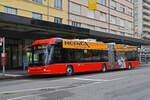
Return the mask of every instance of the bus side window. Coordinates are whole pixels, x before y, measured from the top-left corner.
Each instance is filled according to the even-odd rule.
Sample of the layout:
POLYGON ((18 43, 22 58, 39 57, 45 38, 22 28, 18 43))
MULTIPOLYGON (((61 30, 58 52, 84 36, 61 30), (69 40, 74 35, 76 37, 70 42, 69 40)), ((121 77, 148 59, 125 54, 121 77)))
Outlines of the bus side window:
POLYGON ((138 55, 137 51, 129 51, 125 53, 127 54, 126 55, 127 61, 138 61, 138 55))
POLYGON ((60 50, 62 50, 59 46, 55 46, 54 51, 54 57, 53 58, 55 63, 61 63, 62 61, 62 51, 60 50))
POLYGON ((63 48, 62 58, 63 56, 62 60, 63 58, 63 62, 69 63, 73 62, 75 58, 74 57, 74 53, 75 53, 74 49, 70 49, 66 48, 64 50, 63 48))
POLYGON ((108 61, 108 51, 102 50, 100 50, 99 53, 100 57, 100 61, 104 62, 108 61))

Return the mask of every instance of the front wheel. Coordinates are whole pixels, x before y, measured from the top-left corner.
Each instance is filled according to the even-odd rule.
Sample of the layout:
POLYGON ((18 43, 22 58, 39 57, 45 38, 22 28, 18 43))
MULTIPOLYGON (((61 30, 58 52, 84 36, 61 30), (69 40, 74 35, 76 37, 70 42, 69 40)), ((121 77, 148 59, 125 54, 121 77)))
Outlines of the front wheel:
POLYGON ((67 76, 69 76, 73 75, 73 67, 71 66, 67 66, 66 73, 67 76))

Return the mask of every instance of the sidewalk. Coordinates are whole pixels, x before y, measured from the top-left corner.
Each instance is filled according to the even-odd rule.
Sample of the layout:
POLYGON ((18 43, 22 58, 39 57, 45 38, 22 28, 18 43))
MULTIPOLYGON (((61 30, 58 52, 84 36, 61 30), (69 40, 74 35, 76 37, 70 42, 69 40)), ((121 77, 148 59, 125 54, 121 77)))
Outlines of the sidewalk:
POLYGON ((19 79, 27 77, 27 69, 26 71, 20 70, 6 70, 5 76, 4 76, 1 70, 0 73, 0 80, 9 79, 19 79))
POLYGON ((150 63, 146 64, 143 63, 142 65, 141 63, 139 67, 150 67, 150 63))

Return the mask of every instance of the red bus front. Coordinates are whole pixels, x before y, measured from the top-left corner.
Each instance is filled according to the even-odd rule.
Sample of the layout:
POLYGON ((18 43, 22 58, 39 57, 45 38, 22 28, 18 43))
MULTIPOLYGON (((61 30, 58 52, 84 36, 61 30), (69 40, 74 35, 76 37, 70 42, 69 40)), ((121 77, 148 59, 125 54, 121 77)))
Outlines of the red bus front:
POLYGON ((34 75, 47 74, 51 74, 51 70, 46 68, 48 68, 48 66, 50 67, 51 62, 52 64, 52 60, 51 57, 52 59, 52 54, 54 50, 54 44, 52 44, 44 43, 46 44, 42 43, 43 44, 38 43, 40 44, 33 45, 31 49, 32 55, 30 58, 30 63, 28 69, 28 74, 30 75, 34 75))

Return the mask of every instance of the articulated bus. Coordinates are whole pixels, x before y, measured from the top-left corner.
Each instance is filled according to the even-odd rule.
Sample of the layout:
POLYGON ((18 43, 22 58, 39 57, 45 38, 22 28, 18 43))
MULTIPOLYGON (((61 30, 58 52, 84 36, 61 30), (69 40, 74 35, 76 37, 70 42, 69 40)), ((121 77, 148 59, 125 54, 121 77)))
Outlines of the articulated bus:
POLYGON ((31 49, 32 55, 30 59, 31 59, 28 69, 28 75, 36 75, 57 74, 62 74, 71 75, 75 73, 82 72, 96 71, 100 71, 105 72, 109 70, 122 69, 129 69, 140 66, 139 65, 137 49, 135 47, 122 45, 117 45, 113 43, 92 42, 88 41, 68 39, 56 38, 49 38, 51 39, 36 40, 32 45, 31 49))

